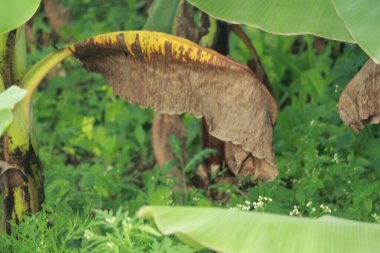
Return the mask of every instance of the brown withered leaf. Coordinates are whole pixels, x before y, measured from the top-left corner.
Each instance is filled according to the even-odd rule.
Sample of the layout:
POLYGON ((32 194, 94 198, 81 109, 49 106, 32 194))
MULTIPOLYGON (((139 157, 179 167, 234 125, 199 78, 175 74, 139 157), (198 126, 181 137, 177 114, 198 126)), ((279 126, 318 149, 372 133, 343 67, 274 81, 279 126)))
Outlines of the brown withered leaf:
MULTIPOLYGON (((241 145, 235 145, 231 143, 226 143, 224 151, 227 167, 236 175, 245 178, 249 176, 253 176, 256 180, 272 180, 277 177, 278 173, 277 168, 266 163, 262 163, 259 159, 255 158, 252 154, 244 150, 241 145)), ((249 50, 251 54, 252 59, 247 62, 248 67, 253 71, 258 79, 270 90, 271 88, 268 77, 262 64, 252 43, 249 38, 240 25, 232 25, 231 30, 242 40, 249 50)))
MULTIPOLYGON (((187 155, 185 147, 186 132, 183 124, 181 116, 177 115, 166 115, 157 113, 154 118, 152 125, 152 141, 154 152, 158 165, 161 167, 168 162, 171 161, 177 160, 177 158, 173 152, 169 140, 170 136, 174 135, 181 141, 184 161, 185 163, 187 159, 187 155)), ((177 166, 167 175, 169 176, 176 175, 180 180, 180 170, 177 166)))
POLYGON ((365 123, 378 124, 380 121, 380 65, 378 65, 370 59, 363 65, 361 69, 345 88, 342 93, 339 100, 339 114, 343 122, 355 131, 358 131, 363 128, 365 123))
POLYGON ((240 176, 244 178, 249 176, 253 176, 256 180, 271 180, 275 179, 278 175, 278 169, 270 164, 267 163, 263 160, 258 159, 250 153, 246 151, 239 145, 235 145, 228 141, 225 145, 225 158, 227 165, 232 172, 236 175, 240 176))
POLYGON ((190 40, 194 42, 198 42, 203 35, 207 34, 207 28, 203 27, 198 27, 196 23, 195 24, 194 13, 190 6, 189 8, 187 1, 181 1, 176 19, 176 35, 190 40))
POLYGON ((113 87, 116 94, 144 108, 149 107, 160 113, 169 114, 181 114, 187 112, 199 118, 204 117, 209 127, 210 134, 221 140, 241 145, 242 149, 249 152, 260 161, 263 166, 275 167, 272 145, 273 126, 276 118, 276 105, 269 92, 247 67, 219 54, 212 50, 204 48, 190 41, 174 36, 153 32, 140 31, 136 32, 120 32, 97 36, 70 46, 72 53, 83 62, 84 67, 91 71, 102 73, 113 87))
POLYGON ((209 181, 208 169, 203 163, 199 164, 196 170, 196 175, 200 178, 202 187, 205 188, 207 188, 209 184, 210 180, 209 181))
POLYGON ((69 25, 71 18, 71 14, 69 9, 63 6, 60 0, 43 0, 43 5, 45 13, 48 19, 50 25, 55 33, 63 39, 61 36, 61 30, 65 25, 69 25))

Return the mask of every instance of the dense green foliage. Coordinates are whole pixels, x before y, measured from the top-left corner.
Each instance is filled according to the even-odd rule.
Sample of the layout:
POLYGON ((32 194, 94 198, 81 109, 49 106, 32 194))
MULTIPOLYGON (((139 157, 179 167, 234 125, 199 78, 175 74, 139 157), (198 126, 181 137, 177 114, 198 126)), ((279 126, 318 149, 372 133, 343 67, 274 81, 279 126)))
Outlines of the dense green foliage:
MULTIPOLYGON (((203 189, 191 188, 186 196, 181 192, 173 190, 174 181, 166 179, 155 163, 151 146, 150 128, 153 112, 149 110, 142 110, 115 97, 103 78, 79 68, 77 61, 69 60, 60 66, 55 77, 47 79, 34 99, 34 108, 40 157, 45 169, 46 201, 43 212, 28 219, 13 231, 23 240, 4 235, 0 235, 0 252, 193 252, 171 237, 159 237, 153 225, 135 219, 135 213, 143 204, 168 205, 223 206, 236 209, 314 217, 328 214, 363 221, 380 222, 379 187, 380 183, 379 126, 369 126, 357 135, 340 122, 336 105, 340 92, 367 57, 354 45, 328 41, 324 50, 320 50, 313 46, 315 37, 284 37, 267 34, 251 29, 247 30, 268 73, 274 96, 279 107, 278 123, 275 129, 275 148, 280 175, 275 181, 252 186, 243 182, 241 188, 227 184, 212 184, 209 189, 217 189, 228 195, 228 199, 222 202, 210 203, 203 189)), ((134 30, 142 28, 147 16, 143 1, 115 1, 111 4, 106 1, 80 1, 66 0, 65 4, 73 10, 73 24, 64 31, 76 40, 95 34, 116 30, 134 30)), ((189 156, 194 158, 185 175, 189 178, 194 177, 194 165, 211 152, 200 149, 200 122, 187 115, 185 121, 188 133, 187 145, 189 156)), ((249 52, 238 38, 231 34, 230 43, 230 56, 244 64, 250 57, 249 52)), ((43 18, 36 18, 33 27, 35 34, 52 32, 43 18)), ((30 54, 29 62, 35 62, 53 48, 48 47, 30 54)), ((163 170, 169 170, 174 165, 170 163, 163 170)))

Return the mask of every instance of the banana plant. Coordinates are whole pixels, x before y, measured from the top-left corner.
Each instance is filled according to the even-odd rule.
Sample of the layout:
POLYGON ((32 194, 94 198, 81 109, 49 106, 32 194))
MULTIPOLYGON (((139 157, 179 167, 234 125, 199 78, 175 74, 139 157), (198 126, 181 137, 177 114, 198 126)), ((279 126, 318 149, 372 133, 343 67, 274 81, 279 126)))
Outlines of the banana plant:
MULTIPOLYGON (((25 39, 23 26, 16 28, 21 21, 2 29, 2 38, 4 42, 0 48, 4 52, 0 71, 4 88, 16 85, 27 91, 25 98, 14 108, 14 120, 3 137, 1 147, 2 161, 14 170, 7 170, 2 174, 3 210, 3 225, 9 233, 10 227, 7 221, 21 222, 22 216, 39 211, 44 198, 42 167, 36 153, 37 147, 33 127, 32 98, 42 80, 51 69, 70 55, 79 60, 87 70, 102 74, 113 88, 115 94, 144 108, 149 107, 160 113, 172 115, 188 112, 198 118, 203 117, 207 123, 211 135, 223 141, 229 141, 240 146, 257 160, 257 170, 273 170, 277 172, 272 145, 273 129, 277 114, 276 105, 270 93, 250 69, 214 51, 182 38, 158 32, 140 31, 123 31, 100 35, 64 47, 51 53, 27 70, 26 66, 25 39)), ((34 6, 28 10, 32 15, 35 10, 34 6)))
MULTIPOLYGON (((0 167, 2 172, 1 176, 0 187, 2 191, 3 203, 2 209, 3 217, 2 227, 10 233, 10 227, 6 220, 12 220, 18 223, 24 214, 38 211, 44 198, 42 169, 36 154, 36 148, 33 126, 23 115, 21 107, 17 105, 14 110, 13 116, 13 121, 8 128, 7 131, 0 140, 0 150, 2 163, 0 167)), ((10 3, 3 1, 0 4, 0 15, 2 19, 0 26, 0 92, 11 87, 16 85, 20 87, 19 83, 27 71, 25 31, 23 24, 32 16, 39 6, 39 0, 33 0, 31 1, 19 1, 10 3)))

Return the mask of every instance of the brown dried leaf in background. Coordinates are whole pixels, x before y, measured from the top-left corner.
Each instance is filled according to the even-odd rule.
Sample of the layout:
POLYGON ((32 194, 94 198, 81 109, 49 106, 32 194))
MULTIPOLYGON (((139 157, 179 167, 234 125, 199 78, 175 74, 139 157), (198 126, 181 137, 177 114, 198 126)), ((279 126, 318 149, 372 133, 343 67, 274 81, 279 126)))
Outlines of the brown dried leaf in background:
MULTIPOLYGON (((152 141, 154 153, 158 164, 161 167, 170 161, 178 160, 173 152, 169 140, 170 136, 174 135, 179 139, 182 145, 183 154, 182 155, 185 163, 187 159, 187 156, 185 147, 186 133, 185 129, 182 123, 182 119, 180 115, 166 115, 157 113, 154 118, 152 125, 152 141)), ((176 175, 179 179, 181 174, 179 169, 176 165, 168 175, 169 176, 176 175)))
POLYGON ((207 34, 208 30, 204 27, 198 27, 196 23, 195 23, 193 10, 188 6, 186 1, 181 1, 176 19, 176 35, 190 40, 194 42, 198 42, 203 35, 207 34))
MULTIPOLYGON (((262 162, 251 154, 243 149, 241 145, 235 145, 231 143, 226 143, 224 152, 227 165, 232 172, 236 175, 245 178, 252 175, 254 179, 259 180, 272 180, 277 177, 278 173, 278 169, 271 164, 266 162, 262 162)), ((249 50, 251 54, 252 59, 247 62, 248 67, 253 71, 258 79, 270 90, 271 88, 268 77, 262 64, 252 43, 247 35, 240 25, 232 25, 231 27, 233 32, 242 40, 249 50)))
POLYGON ((201 182, 201 187, 206 189, 209 185, 210 180, 209 179, 208 169, 205 165, 201 163, 197 168, 196 171, 196 175, 200 178, 201 182))
POLYGON ((363 128, 365 123, 378 124, 380 121, 380 65, 378 65, 370 59, 363 65, 361 69, 345 88, 342 93, 339 100, 339 114, 343 122, 355 131, 358 131, 363 128))
POLYGON ((236 62, 213 51, 181 38, 160 33, 142 31, 140 32, 120 32, 97 36, 71 46, 70 49, 76 57, 80 59, 88 70, 102 73, 113 87, 116 94, 144 108, 149 107, 160 113, 169 114, 180 114, 187 112, 199 118, 204 117, 209 127, 210 134, 221 140, 241 145, 242 149, 249 152, 263 163, 275 167, 272 145, 273 126, 276 118, 277 111, 273 98, 264 86, 247 67, 236 62))
POLYGON ((55 34, 59 36, 62 40, 63 39, 61 36, 61 31, 62 27, 66 26, 70 23, 71 17, 70 9, 65 7, 62 5, 60 0, 43 0, 43 6, 50 25, 52 28, 55 34))

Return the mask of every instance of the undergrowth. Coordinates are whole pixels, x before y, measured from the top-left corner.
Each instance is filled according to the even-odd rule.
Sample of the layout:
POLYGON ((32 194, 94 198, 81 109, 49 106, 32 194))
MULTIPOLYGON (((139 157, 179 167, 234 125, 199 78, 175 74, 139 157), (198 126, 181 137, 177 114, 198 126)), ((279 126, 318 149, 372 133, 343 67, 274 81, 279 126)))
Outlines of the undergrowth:
MULTIPOLYGON (((170 205, 221 206, 238 210, 280 213, 295 216, 317 217, 327 214, 358 220, 373 222, 380 222, 380 198, 378 190, 380 185, 380 163, 379 126, 369 126, 359 133, 354 133, 340 121, 337 108, 338 97, 347 82, 351 79, 365 59, 365 55, 356 46, 324 41, 326 48, 320 52, 313 46, 314 37, 285 37, 270 35, 251 29, 247 30, 268 73, 273 93, 279 108, 274 144, 280 176, 272 182, 255 184, 242 182, 240 188, 228 183, 213 184, 208 187, 224 193, 229 197, 222 202, 210 201, 205 190, 194 187, 180 192, 175 186, 174 179, 167 179, 164 174, 176 165, 183 169, 183 178, 190 179, 199 163, 215 151, 211 150, 201 150, 200 122, 186 114, 184 118, 188 138, 186 144, 190 159, 187 164, 181 158, 181 151, 177 150, 178 164, 168 163, 161 171, 155 163, 151 143, 151 126, 153 111, 143 110, 114 96, 111 89, 99 75, 87 73, 73 60, 67 61, 60 67, 59 75, 46 81, 35 98, 34 105, 40 158, 45 168, 45 184, 46 200, 42 212, 28 218, 18 226, 13 226, 13 236, 2 234, 0 238, 0 252, 194 252, 174 238, 161 235, 151 223, 136 218, 136 211, 143 205, 170 205)), ((89 12, 82 17, 75 14, 86 9, 90 1, 64 1, 68 6, 76 8, 74 17, 78 20, 70 32, 78 39, 87 34, 106 32, 110 26, 116 30, 141 28, 145 17, 138 1, 131 1, 128 10, 129 21, 117 22, 110 18, 96 20, 96 15, 106 3, 92 4, 89 12)), ((230 55, 244 64, 250 58, 249 52, 241 41, 231 34, 230 43, 230 55)), ((30 54, 31 62, 43 56, 44 52, 30 54)), ((117 4, 107 11, 120 13, 117 4)), ((173 150, 178 149, 178 143, 172 139, 173 150)))

